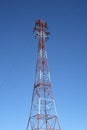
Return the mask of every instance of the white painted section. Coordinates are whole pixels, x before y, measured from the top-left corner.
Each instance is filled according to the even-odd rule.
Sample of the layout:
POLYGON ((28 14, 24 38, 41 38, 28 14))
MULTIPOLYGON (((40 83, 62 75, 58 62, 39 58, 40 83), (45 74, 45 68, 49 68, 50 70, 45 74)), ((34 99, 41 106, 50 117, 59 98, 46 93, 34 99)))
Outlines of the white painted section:
POLYGON ((46 58, 47 58, 47 51, 44 51, 44 53, 43 57, 46 58))
POLYGON ((39 32, 41 39, 43 35, 43 32, 41 30, 40 33, 39 32))
POLYGON ((53 99, 41 98, 39 99, 43 100, 54 101, 53 99))
POLYGON ((40 32, 36 32, 35 35, 35 37, 39 37, 42 38, 43 36, 43 40, 44 39, 48 38, 47 34, 45 32, 41 31, 40 32))
POLYGON ((42 50, 40 50, 40 57, 42 57, 42 50))

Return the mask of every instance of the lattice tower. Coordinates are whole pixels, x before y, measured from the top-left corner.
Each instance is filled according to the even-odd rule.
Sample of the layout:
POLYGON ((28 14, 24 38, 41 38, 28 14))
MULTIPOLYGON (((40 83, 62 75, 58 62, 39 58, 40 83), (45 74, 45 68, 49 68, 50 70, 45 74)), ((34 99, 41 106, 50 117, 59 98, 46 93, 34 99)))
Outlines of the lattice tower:
POLYGON ((54 97, 52 89, 52 86, 50 78, 50 73, 48 64, 48 60, 46 46, 46 42, 49 37, 50 32, 49 34, 48 30, 47 23, 41 20, 37 20, 35 24, 34 33, 35 31, 35 37, 38 37, 39 39, 38 50, 38 54, 36 66, 35 79, 33 91, 31 106, 29 119, 28 122, 26 130, 30 130, 28 129, 35 130, 61 130, 60 125, 59 123, 57 114, 56 109, 54 97))

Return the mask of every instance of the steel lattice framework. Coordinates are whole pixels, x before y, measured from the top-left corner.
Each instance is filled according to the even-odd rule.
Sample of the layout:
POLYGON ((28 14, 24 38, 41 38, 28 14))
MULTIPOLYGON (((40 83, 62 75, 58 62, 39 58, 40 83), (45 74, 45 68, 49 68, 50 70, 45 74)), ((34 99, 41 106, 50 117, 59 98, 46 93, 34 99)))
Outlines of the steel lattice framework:
POLYGON ((35 79, 33 93, 32 97, 32 101, 31 105, 30 114, 26 130, 30 130, 28 129, 35 130, 61 130, 56 110, 55 102, 50 79, 50 73, 48 65, 48 60, 46 46, 46 40, 47 40, 50 33, 48 31, 47 23, 41 20, 37 20, 35 24, 34 33, 35 31, 35 37, 38 37, 39 39, 38 50, 38 54, 36 66, 35 79))

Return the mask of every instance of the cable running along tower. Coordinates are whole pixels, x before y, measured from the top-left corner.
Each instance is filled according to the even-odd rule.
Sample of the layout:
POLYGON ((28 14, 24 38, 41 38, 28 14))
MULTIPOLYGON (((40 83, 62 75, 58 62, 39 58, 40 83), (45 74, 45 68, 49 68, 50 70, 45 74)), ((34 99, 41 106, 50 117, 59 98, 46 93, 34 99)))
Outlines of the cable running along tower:
POLYGON ((29 119, 28 122, 26 130, 61 130, 56 110, 55 102, 50 79, 50 73, 48 65, 48 60, 46 48, 46 42, 50 33, 48 31, 47 23, 41 20, 37 20, 35 24, 34 33, 35 31, 35 37, 38 37, 39 41, 38 48, 38 54, 36 66, 35 79, 33 91, 31 106, 29 119))

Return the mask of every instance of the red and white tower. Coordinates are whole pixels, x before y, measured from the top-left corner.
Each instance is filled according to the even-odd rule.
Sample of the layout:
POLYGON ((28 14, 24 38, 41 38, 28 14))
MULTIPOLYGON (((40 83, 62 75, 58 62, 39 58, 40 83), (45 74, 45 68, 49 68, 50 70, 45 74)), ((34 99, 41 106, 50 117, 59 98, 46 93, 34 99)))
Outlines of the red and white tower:
POLYGON ((46 42, 50 33, 47 31, 48 27, 47 28, 47 23, 41 20, 37 20, 35 24, 34 33, 35 31, 35 37, 38 37, 39 39, 38 50, 38 54, 36 66, 35 79, 33 91, 31 107, 30 112, 29 118, 26 130, 57 130, 61 130, 56 110, 55 102, 53 93, 52 88, 50 77, 50 73, 48 64, 48 60, 46 46, 46 42))

